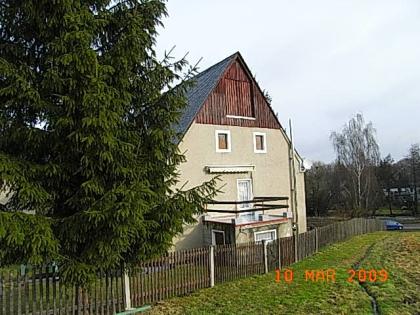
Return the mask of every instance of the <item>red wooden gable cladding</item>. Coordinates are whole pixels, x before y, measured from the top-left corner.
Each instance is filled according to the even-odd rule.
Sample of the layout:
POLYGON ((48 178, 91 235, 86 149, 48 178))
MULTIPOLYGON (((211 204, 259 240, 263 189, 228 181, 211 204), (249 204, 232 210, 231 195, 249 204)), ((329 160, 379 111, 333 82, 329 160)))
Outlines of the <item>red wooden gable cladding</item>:
POLYGON ((195 120, 198 123, 220 125, 229 125, 247 127, 255 127, 277 129, 281 128, 275 116, 254 80, 248 76, 240 62, 236 59, 230 66, 224 74, 215 88, 210 94, 198 113, 195 120), (256 120, 229 118, 225 115, 252 117, 256 120))

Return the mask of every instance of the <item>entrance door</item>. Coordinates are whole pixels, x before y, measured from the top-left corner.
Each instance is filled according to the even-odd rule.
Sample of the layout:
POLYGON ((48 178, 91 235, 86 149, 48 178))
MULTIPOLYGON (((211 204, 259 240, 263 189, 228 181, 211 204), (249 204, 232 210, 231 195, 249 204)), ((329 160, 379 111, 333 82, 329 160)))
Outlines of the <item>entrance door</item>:
POLYGON ((224 245, 225 243, 225 236, 224 231, 214 230, 212 230, 212 244, 215 245, 224 245))
MULTIPOLYGON (((252 184, 251 179, 238 179, 237 183, 238 197, 238 201, 247 201, 252 200, 252 184)), ((245 212, 240 214, 240 218, 247 219, 254 220, 256 215, 252 212, 245 212)), ((243 210, 252 208, 252 204, 250 203, 242 203, 238 205, 238 210, 243 210)))

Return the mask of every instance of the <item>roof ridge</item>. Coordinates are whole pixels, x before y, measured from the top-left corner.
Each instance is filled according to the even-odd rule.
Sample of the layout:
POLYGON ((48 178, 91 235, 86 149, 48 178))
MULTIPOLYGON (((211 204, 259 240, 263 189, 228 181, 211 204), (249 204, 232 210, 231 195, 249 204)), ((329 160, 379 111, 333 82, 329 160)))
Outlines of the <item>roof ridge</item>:
POLYGON ((196 78, 204 74, 210 70, 218 66, 222 63, 227 61, 227 60, 232 58, 237 55, 241 55, 240 54, 239 52, 235 52, 229 56, 207 68, 201 72, 198 73, 198 74, 191 78, 192 79, 196 78))
POLYGON ((233 60, 235 60, 240 55, 238 51, 213 65, 190 79, 191 81, 195 81, 195 84, 186 90, 187 105, 182 114, 176 129, 182 134, 184 134, 191 124, 199 110, 208 96, 214 88, 227 68, 233 60))

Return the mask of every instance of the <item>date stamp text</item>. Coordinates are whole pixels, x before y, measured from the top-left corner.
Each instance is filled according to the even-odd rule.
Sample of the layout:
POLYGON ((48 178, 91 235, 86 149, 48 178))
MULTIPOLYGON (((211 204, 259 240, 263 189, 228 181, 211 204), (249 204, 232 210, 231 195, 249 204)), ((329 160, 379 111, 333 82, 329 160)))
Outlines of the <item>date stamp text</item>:
MULTIPOLYGON (((369 282, 373 283, 378 282, 386 282, 389 276, 387 271, 383 269, 378 270, 374 269, 367 270, 363 269, 353 270, 355 269, 348 269, 347 272, 347 282, 369 282)), ((303 275, 297 275, 304 277, 305 281, 318 282, 336 282, 337 277, 337 273, 335 269, 316 269, 314 270, 305 270, 303 275)), ((295 273, 292 269, 286 269, 282 270, 278 269, 275 272, 275 282, 283 282, 290 283, 294 281, 295 273)))

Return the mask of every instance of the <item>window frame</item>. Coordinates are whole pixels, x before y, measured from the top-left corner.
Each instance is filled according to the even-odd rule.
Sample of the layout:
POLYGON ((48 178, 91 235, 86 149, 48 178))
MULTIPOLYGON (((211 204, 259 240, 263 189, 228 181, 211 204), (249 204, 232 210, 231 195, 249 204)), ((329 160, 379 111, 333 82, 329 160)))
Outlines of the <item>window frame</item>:
POLYGON ((271 232, 270 233, 274 232, 274 239, 270 240, 266 240, 267 243, 269 243, 277 239, 277 230, 275 229, 270 229, 272 230, 255 231, 254 234, 254 240, 257 244, 257 242, 262 242, 264 240, 259 240, 257 241, 257 235, 260 234, 267 233, 271 232))
POLYGON ((231 152, 232 143, 231 142, 231 135, 230 130, 215 130, 215 138, 216 152, 220 153, 227 152, 231 152), (220 149, 219 146, 219 134, 226 134, 227 136, 227 149, 220 149))
POLYGON ((212 229, 212 245, 216 245, 216 240, 215 233, 221 233, 223 236, 223 244, 221 245, 225 245, 226 244, 225 231, 220 230, 212 229))
POLYGON ((253 132, 253 139, 254 149, 254 153, 267 153, 267 138, 266 133, 262 132, 253 132), (257 140, 256 142, 257 136, 262 136, 263 138, 263 145, 264 149, 262 150, 257 149, 257 140))
MULTIPOLYGON (((237 181, 237 200, 240 201, 240 197, 239 184, 240 182, 244 182, 244 181, 249 183, 249 191, 251 199, 250 200, 254 199, 253 198, 253 183, 251 178, 238 178, 237 181)), ((239 210, 252 209, 253 207, 254 206, 250 203, 246 204, 239 204, 237 208, 239 208, 239 210), (243 206, 245 207, 240 207, 243 206), (246 205, 248 206, 245 206, 246 205)))

